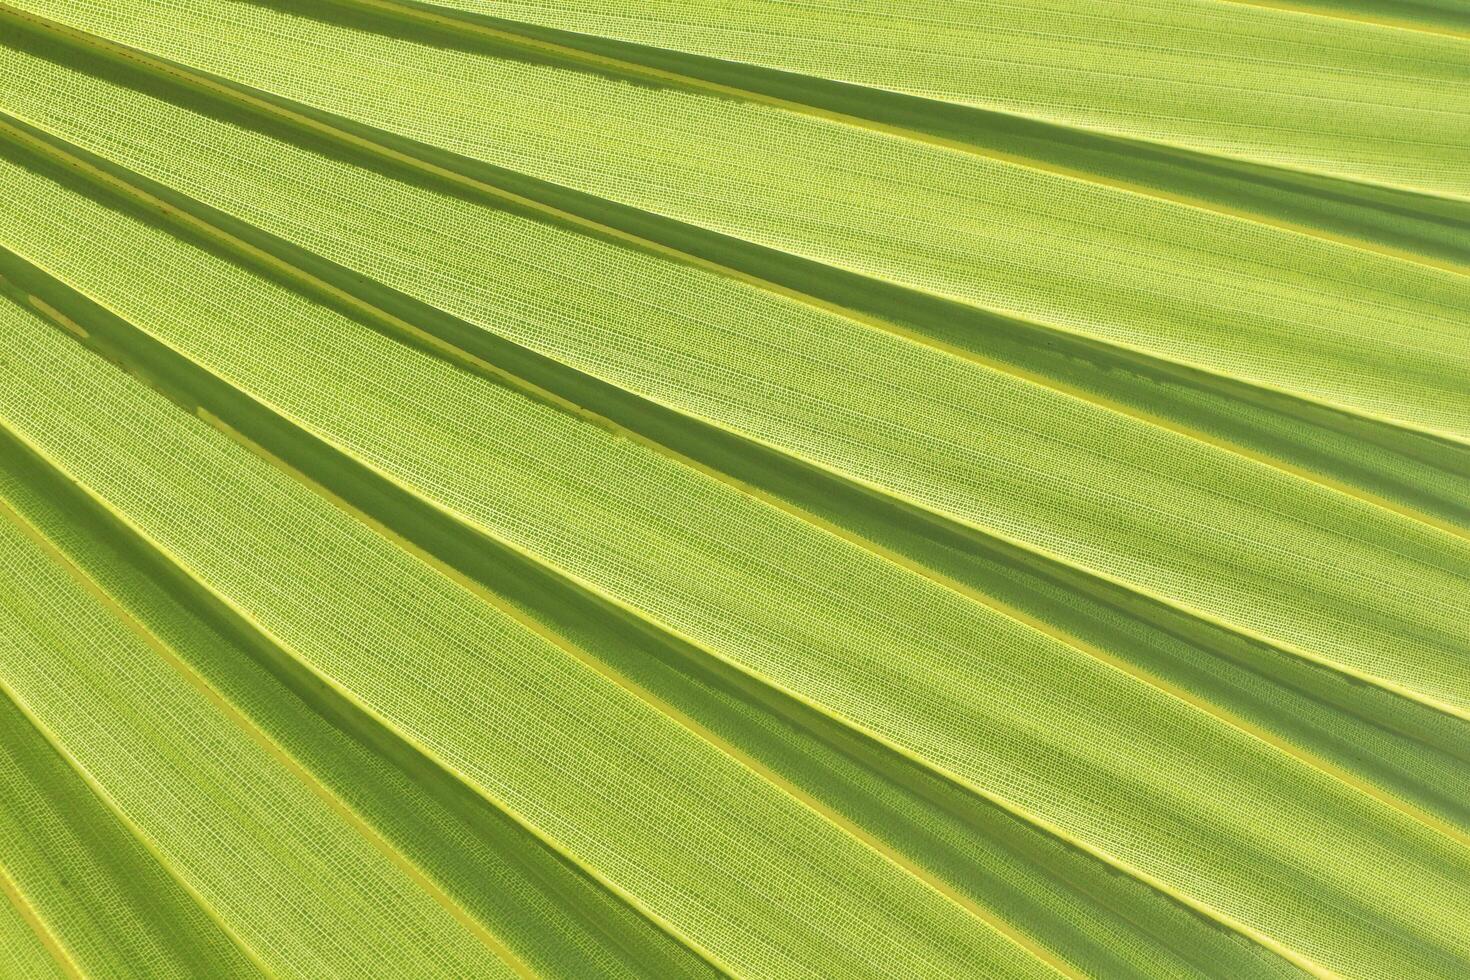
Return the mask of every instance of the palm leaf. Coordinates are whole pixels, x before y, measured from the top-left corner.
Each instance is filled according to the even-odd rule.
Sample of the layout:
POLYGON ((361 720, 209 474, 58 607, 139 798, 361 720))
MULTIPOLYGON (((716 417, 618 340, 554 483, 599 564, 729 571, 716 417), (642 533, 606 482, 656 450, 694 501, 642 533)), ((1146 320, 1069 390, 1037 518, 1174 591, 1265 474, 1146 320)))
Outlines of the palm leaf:
POLYGON ((1455 4, 825 4, 167 0, 163 3, 24 0, 0 14, 0 959, 5 975, 682 975, 1455 976, 1470 968, 1470 320, 1470 33, 1455 4))

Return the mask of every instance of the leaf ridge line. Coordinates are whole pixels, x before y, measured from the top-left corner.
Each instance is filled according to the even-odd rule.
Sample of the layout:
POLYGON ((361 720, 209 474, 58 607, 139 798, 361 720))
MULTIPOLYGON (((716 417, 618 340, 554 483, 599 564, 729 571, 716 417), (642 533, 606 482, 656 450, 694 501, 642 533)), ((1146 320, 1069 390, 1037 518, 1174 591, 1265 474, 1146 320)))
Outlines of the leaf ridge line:
POLYGON ((1462 40, 1470 40, 1470 32, 1447 27, 1408 20, 1359 14, 1344 10, 1332 10, 1289 2, 1289 0, 1215 0, 1220 2, 1271 10, 1328 20, 1337 20, 1389 29, 1428 34, 1462 40))
MULTIPOLYGON (((9 901, 17 913, 32 931, 60 970, 69 977, 81 980, 84 976, 69 951, 10 875, 4 866, 0 863, 0 891, 9 901)), ((14 703, 8 692, 0 686, 0 695, 14 703)))

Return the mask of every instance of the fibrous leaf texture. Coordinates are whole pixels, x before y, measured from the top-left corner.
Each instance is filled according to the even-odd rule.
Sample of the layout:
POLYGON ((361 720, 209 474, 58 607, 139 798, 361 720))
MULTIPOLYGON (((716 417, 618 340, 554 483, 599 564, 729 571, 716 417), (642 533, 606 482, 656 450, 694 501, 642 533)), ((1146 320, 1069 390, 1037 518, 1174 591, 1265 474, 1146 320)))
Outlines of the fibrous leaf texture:
POLYGON ((1470 13, 1453 0, 846 0, 6 0, 0 3, 0 976, 579 977, 1464 977, 1470 968, 1470 13))

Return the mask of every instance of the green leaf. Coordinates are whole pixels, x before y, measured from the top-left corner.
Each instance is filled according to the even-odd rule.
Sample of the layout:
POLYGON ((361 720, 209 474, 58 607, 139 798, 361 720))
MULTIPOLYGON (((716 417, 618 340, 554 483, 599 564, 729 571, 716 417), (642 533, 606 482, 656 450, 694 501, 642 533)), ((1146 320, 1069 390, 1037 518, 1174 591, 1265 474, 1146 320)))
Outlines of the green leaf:
POLYGON ((1470 258, 1464 24, 1434 5, 1072 4, 628 4, 29 0, 0 6, 0 883, 0 973, 23 975, 683 975, 1454 976, 1470 966, 1470 258))

